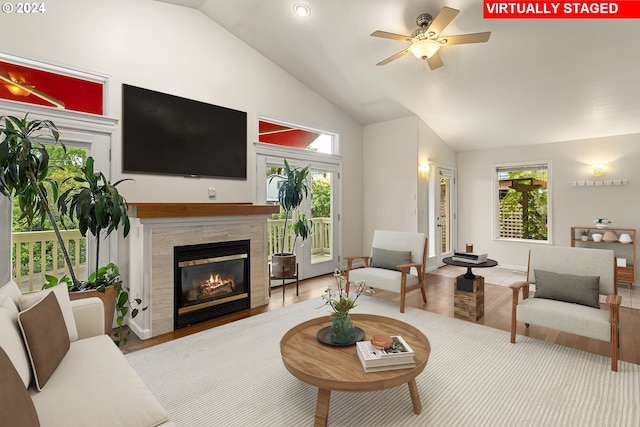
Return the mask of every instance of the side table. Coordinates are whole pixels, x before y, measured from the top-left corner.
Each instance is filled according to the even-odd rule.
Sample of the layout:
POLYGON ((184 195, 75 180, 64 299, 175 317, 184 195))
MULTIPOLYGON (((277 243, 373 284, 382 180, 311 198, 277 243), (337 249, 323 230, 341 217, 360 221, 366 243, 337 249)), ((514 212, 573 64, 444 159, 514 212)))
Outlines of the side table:
POLYGON ((471 268, 481 268, 494 267, 498 265, 497 261, 489 259, 485 262, 476 264, 453 260, 452 257, 442 259, 445 264, 463 267, 467 268, 466 273, 457 277, 454 290, 454 317, 463 319, 476 321, 484 316, 484 277, 480 276, 474 275, 471 268))

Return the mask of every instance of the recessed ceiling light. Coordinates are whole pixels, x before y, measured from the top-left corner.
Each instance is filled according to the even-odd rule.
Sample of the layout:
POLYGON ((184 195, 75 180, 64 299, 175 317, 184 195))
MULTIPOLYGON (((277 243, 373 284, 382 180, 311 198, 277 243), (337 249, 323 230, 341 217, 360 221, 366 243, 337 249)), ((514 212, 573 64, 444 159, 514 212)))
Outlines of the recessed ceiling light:
POLYGON ((294 13, 299 16, 304 17, 310 15, 311 11, 310 7, 306 4, 302 3, 295 3, 293 7, 294 13))

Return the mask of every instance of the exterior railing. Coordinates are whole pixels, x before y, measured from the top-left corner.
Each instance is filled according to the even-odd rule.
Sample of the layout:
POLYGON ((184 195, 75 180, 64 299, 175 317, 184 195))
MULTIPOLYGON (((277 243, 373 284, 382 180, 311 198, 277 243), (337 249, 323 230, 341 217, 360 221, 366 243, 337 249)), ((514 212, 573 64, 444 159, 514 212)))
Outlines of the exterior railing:
MULTIPOLYGON (((56 276, 63 274, 68 274, 68 269, 62 255, 54 231, 36 231, 32 232, 18 232, 12 233, 13 257, 12 265, 13 273, 16 282, 23 291, 31 291, 40 289, 45 280, 44 274, 56 276), (26 250, 27 258, 21 256, 26 250), (24 263, 23 258, 27 259, 24 263)), ((76 271, 85 267, 85 262, 80 262, 86 251, 86 238, 82 237, 78 229, 73 230, 61 230, 60 232, 76 271)))
MULTIPOLYGON (((310 236, 312 255, 323 255, 331 253, 331 218, 322 217, 312 218, 311 236, 310 236)), ((280 251, 280 246, 283 233, 284 223, 284 219, 271 219, 267 221, 268 225, 267 239, 268 243, 269 259, 272 254, 282 252, 290 252, 294 241, 294 236, 289 226, 289 236, 285 240, 284 250, 280 251)))
MULTIPOLYGON (((13 252, 14 256, 12 262, 13 276, 22 290, 26 292, 40 289, 45 280, 44 274, 56 276, 69 273, 61 253, 54 231, 36 231, 34 232, 18 232, 12 233, 13 252), (21 256, 26 251, 27 257, 21 256)), ((312 255, 326 255, 331 254, 331 218, 324 217, 313 218, 310 239, 312 255)), ((78 272, 86 268, 86 263, 84 259, 86 240, 76 228, 75 230, 61 230, 61 234, 67 248, 75 270, 78 272)), ((269 259, 273 253, 278 253, 284 226, 284 219, 268 220, 267 235, 269 259)), ((294 236, 291 232, 285 243, 284 252, 291 252, 294 236)))

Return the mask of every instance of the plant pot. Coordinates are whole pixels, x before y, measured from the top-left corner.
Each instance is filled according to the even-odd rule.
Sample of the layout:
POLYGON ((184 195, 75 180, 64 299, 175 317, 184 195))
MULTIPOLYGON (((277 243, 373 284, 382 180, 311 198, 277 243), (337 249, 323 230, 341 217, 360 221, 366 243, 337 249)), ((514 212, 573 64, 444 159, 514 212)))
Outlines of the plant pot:
POLYGON ((296 254, 287 254, 281 253, 279 254, 273 254, 272 257, 271 273, 273 278, 290 278, 294 276, 296 271, 296 254))
POLYGON ((600 242, 602 239, 603 235, 599 233, 595 233, 591 235, 593 236, 592 237, 594 242, 600 242))
POLYGON ((69 292, 70 300, 76 300, 85 298, 96 297, 100 298, 102 301, 104 306, 105 326, 105 334, 110 336, 113 328, 113 322, 115 311, 115 286, 107 286, 104 293, 96 290, 75 291, 69 292))
POLYGON ((583 236, 585 235, 581 236, 581 240, 584 241, 588 241, 588 236, 583 236))

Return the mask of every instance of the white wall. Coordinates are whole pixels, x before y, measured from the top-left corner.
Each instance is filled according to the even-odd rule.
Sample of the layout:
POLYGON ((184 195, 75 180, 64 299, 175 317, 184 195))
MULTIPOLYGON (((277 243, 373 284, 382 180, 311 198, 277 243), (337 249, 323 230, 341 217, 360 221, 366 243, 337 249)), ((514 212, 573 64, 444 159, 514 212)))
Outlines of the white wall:
POLYGON ((455 154, 417 115, 364 126, 363 158, 364 164, 363 232, 364 248, 370 248, 374 229, 427 232, 428 228, 428 190, 427 181, 418 174, 419 163, 428 160, 436 164, 455 166, 455 154))
POLYGON ((640 151, 637 146, 640 135, 636 134, 520 147, 458 153, 458 244, 459 248, 466 242, 472 242, 476 251, 489 253, 490 257, 497 260, 502 264, 526 269, 527 255, 531 243, 497 241, 492 238, 494 192, 493 185, 494 164, 499 163, 525 161, 548 160, 552 161, 551 178, 552 191, 551 198, 553 213, 551 226, 553 245, 570 246, 570 226, 591 226, 595 217, 606 217, 613 221, 612 226, 626 228, 640 228, 640 199, 638 186, 640 182, 640 151), (625 186, 585 187, 572 187, 572 180, 629 179, 629 184, 625 186), (588 165, 598 161, 608 163, 608 169, 604 177, 592 177, 588 165))
POLYGON ((0 52, 52 64, 109 76, 107 115, 119 119, 121 111, 121 84, 125 83, 248 112, 248 180, 200 179, 122 174, 120 131, 116 133, 112 150, 112 180, 135 177, 135 182, 125 182, 119 187, 129 202, 208 202, 207 187, 216 187, 218 201, 253 201, 255 193, 255 168, 253 142, 257 140, 257 116, 261 114, 286 121, 340 133, 343 159, 343 249, 349 253, 360 252, 362 237, 360 225, 362 184, 362 126, 327 101, 196 10, 149 0, 57 0, 47 5, 46 13, 39 15, 11 15, 2 17, 2 33, 16 37, 0 37, 0 52))

